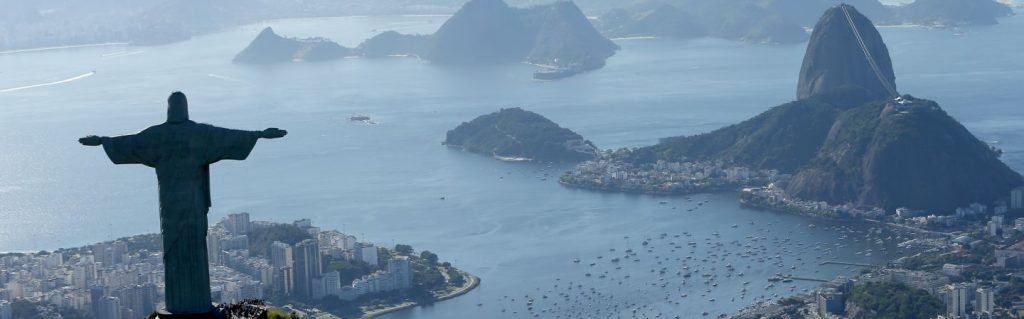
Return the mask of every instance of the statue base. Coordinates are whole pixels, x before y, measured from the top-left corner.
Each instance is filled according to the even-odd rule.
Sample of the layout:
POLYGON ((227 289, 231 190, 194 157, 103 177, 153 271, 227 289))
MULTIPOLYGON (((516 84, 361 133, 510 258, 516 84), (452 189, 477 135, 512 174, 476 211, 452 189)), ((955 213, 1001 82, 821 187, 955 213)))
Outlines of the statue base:
POLYGON ((155 319, 227 319, 224 315, 219 309, 211 307, 210 311, 205 313, 178 314, 174 314, 169 312, 165 309, 158 310, 156 313, 155 319))

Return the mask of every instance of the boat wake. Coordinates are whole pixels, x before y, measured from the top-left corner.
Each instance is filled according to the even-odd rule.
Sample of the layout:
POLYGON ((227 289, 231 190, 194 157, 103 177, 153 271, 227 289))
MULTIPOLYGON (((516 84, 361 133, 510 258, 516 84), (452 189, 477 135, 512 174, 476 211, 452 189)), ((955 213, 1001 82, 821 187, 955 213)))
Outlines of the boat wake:
POLYGON ((141 50, 137 51, 122 51, 104 54, 101 56, 104 58, 109 58, 122 57, 140 54, 146 52, 144 51, 141 50))
POLYGON ((44 83, 30 85, 18 87, 4 89, 0 89, 0 93, 5 93, 35 88, 56 85, 67 83, 79 80, 95 75, 96 73, 95 71, 91 71, 77 76, 62 80, 44 83))
POLYGON ((234 82, 246 84, 251 84, 248 82, 243 80, 228 76, 210 73, 206 76, 213 78, 234 82))
POLYGON ((115 42, 117 43, 99 43, 93 44, 73 45, 46 47, 26 49, 10 50, 4 51, 0 51, 0 54, 12 54, 32 52, 48 51, 69 49, 86 48, 96 47, 115 46, 121 46, 130 45, 128 43, 115 42))

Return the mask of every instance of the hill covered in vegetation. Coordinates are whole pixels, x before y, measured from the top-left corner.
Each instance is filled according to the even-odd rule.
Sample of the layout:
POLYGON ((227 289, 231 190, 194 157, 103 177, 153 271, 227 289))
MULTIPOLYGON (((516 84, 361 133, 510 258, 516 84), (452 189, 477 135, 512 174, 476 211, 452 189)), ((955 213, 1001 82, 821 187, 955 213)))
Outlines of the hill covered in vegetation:
POLYGON ((847 8, 880 70, 876 73, 869 64, 840 6, 827 11, 818 26, 805 58, 797 101, 775 107, 751 119, 704 134, 663 139, 659 144, 634 151, 626 160, 640 164, 658 161, 716 161, 757 169, 775 169, 793 176, 788 185, 781 185, 788 196, 799 199, 893 210, 903 206, 946 214, 975 202, 988 203, 1006 196, 1013 187, 1024 184, 1024 178, 999 160, 999 152, 976 138, 962 125, 942 110, 937 103, 908 95, 894 96, 895 84, 887 49, 871 22, 851 8, 847 8), (887 89, 885 81, 893 81, 887 89))
POLYGON ((448 133, 444 144, 453 147, 502 159, 519 160, 532 160, 548 162, 579 162, 597 157, 599 150, 592 143, 573 131, 561 127, 541 115, 518 108, 509 108, 493 113, 481 116, 469 122, 463 123, 448 133))

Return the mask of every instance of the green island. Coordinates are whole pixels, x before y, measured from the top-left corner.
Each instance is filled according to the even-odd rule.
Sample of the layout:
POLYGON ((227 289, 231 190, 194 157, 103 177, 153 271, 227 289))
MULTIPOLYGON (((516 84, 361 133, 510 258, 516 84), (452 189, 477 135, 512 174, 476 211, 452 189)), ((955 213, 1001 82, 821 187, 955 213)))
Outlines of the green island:
POLYGON ((598 156, 599 150, 592 143, 573 131, 567 129, 536 113, 517 108, 506 108, 493 113, 481 116, 469 122, 463 123, 454 129, 448 131, 444 145, 493 157, 500 160, 509 161, 577 162, 592 159, 598 156))

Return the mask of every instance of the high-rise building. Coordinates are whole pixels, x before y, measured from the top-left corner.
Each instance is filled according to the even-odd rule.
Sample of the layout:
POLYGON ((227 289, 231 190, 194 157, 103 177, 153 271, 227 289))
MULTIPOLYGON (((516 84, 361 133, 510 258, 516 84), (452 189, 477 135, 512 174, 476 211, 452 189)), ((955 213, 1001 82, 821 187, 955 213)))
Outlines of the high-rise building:
POLYGON ((57 252, 53 252, 45 258, 45 266, 48 268, 52 268, 62 266, 64 261, 63 257, 63 253, 57 252))
POLYGON ((324 281, 322 277, 318 278, 314 278, 312 281, 312 293, 311 295, 313 299, 321 299, 325 297, 326 293, 324 283, 324 281))
POLYGON ((1010 209, 1024 209, 1024 186, 1018 187, 1011 190, 1011 194, 1010 209))
POLYGON ((239 299, 263 299, 263 291, 262 287, 259 283, 255 282, 247 282, 239 287, 239 299))
POLYGON ((341 280, 340 273, 337 271, 333 271, 324 274, 322 278, 324 290, 325 295, 332 295, 340 297, 342 285, 341 280))
POLYGON ((295 269, 291 267, 282 267, 274 270, 274 286, 280 291, 286 295, 290 295, 295 293, 295 269))
POLYGON ((12 306, 10 302, 6 300, 0 300, 0 319, 13 319, 12 306))
POLYGON ((837 289, 833 288, 829 288, 818 292, 816 300, 816 305, 819 316, 826 317, 830 315, 841 315, 845 314, 845 295, 837 289))
POLYGON ((295 290, 299 295, 308 296, 313 296, 313 279, 319 279, 322 275, 322 262, 318 242, 312 239, 308 239, 296 244, 293 249, 294 261, 294 274, 295 290))
POLYGON ((230 214, 229 215, 225 223, 225 228, 233 235, 244 235, 249 234, 251 230, 251 225, 249 213, 243 212, 242 213, 230 214))
POLYGON ((237 235, 235 236, 230 236, 222 240, 222 249, 226 251, 239 250, 249 250, 249 240, 248 235, 237 235))
POLYGON ((343 248, 346 249, 354 249, 357 242, 357 238, 355 236, 349 235, 345 235, 344 237, 343 244, 343 248))
POLYGON ((374 267, 379 266, 378 250, 373 244, 369 243, 361 243, 357 245, 360 252, 360 260, 374 267))
POLYGON ((86 289, 96 277, 96 267, 94 263, 88 262, 83 260, 76 264, 73 275, 74 285, 77 288, 82 289, 86 289))
POLYGON ((396 290, 405 290, 411 288, 412 282, 412 273, 409 260, 407 256, 398 256, 388 260, 387 271, 393 276, 396 290))
POLYGON ((100 304, 99 311, 100 309, 98 318, 113 319, 121 319, 122 314, 121 307, 120 299, 118 297, 108 296, 101 299, 100 304))
POLYGON ((104 286, 94 285, 89 288, 90 298, 90 306, 91 312, 90 312, 93 316, 98 318, 101 312, 101 308, 102 300, 106 295, 106 290, 104 286))
POLYGON ((970 287, 965 284, 957 284, 953 285, 949 285, 944 289, 943 298, 947 311, 947 316, 953 318, 962 318, 967 315, 967 306, 970 299, 968 288, 970 287))
POLYGON ((142 285, 132 285, 121 288, 117 294, 123 308, 131 309, 133 314, 149 314, 154 312, 158 299, 158 292, 157 287, 153 284, 144 284, 142 285))
POLYGON ((216 265, 223 265, 225 261, 223 245, 222 240, 225 235, 220 230, 209 231, 207 237, 207 249, 208 253, 209 263, 216 265))
POLYGON ((275 241, 271 246, 270 252, 271 254, 271 266, 277 269, 285 267, 289 267, 293 266, 293 248, 289 245, 285 243, 279 241, 275 241))
POLYGON ((995 304, 994 296, 994 292, 992 288, 981 287, 976 290, 976 298, 975 311, 981 313, 988 314, 990 315, 994 313, 995 304))

